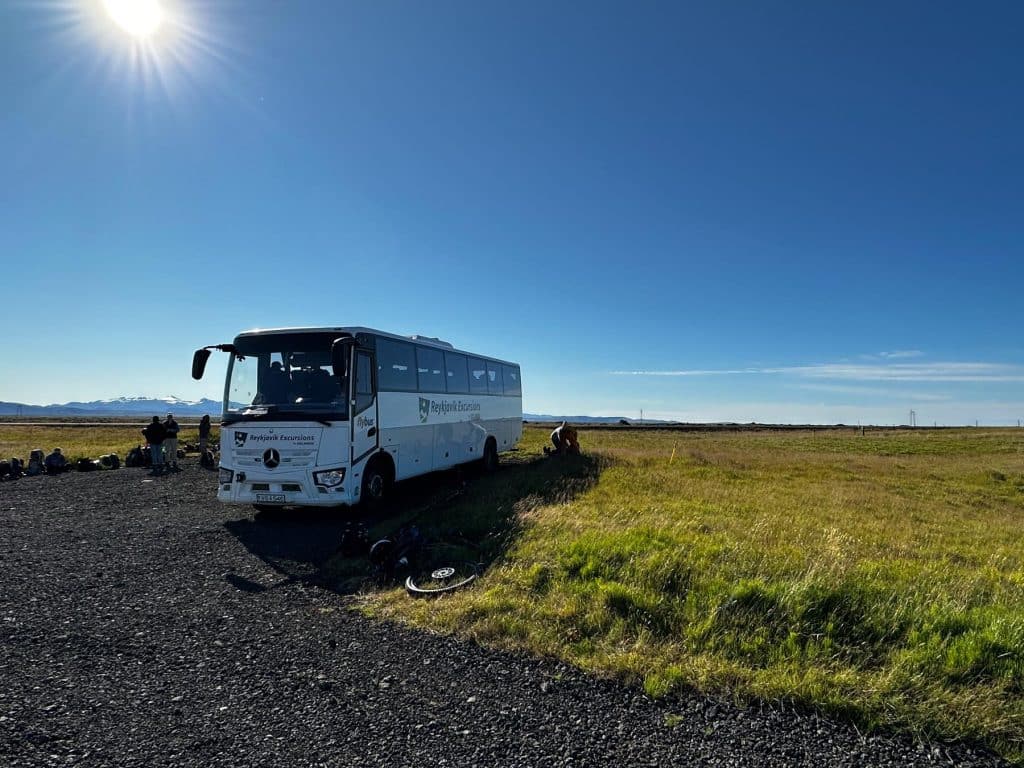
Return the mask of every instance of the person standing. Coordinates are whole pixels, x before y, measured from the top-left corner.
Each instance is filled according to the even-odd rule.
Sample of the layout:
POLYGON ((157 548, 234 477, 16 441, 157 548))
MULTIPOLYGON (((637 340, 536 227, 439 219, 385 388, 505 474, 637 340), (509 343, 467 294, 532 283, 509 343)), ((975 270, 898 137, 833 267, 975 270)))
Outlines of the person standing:
POLYGON ((152 474, 157 475, 162 474, 164 464, 163 451, 163 445, 166 435, 166 431, 164 426, 160 421, 158 416, 153 416, 152 422, 143 429, 142 432, 150 447, 152 463, 152 474))
POLYGON ((178 451, 178 440, 179 424, 174 420, 173 415, 169 412, 163 425, 167 434, 164 441, 165 461, 169 470, 179 471, 177 451, 178 451))
POLYGON ((207 449, 211 428, 211 420, 209 415, 203 415, 199 424, 199 443, 200 455, 204 456, 207 449))

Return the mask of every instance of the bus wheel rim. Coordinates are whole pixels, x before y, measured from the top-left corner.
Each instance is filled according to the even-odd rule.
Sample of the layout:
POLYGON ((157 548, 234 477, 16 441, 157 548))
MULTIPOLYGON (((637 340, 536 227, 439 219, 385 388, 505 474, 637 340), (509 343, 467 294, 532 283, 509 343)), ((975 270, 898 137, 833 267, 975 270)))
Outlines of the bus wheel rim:
POLYGON ((382 495, 383 489, 383 479, 378 473, 371 476, 368 486, 368 489, 371 496, 378 498, 382 495))

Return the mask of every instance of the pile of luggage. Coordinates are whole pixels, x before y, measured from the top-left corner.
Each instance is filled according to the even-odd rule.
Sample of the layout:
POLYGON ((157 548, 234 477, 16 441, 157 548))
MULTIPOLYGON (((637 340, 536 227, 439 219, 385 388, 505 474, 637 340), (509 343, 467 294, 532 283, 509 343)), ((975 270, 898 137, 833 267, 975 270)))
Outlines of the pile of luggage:
POLYGON ((42 449, 31 450, 27 463, 16 457, 6 460, 0 459, 0 481, 16 480, 21 478, 42 475, 55 475, 74 470, 79 471, 112 470, 120 468, 120 459, 116 453, 106 454, 95 460, 87 458, 80 458, 72 462, 67 459, 60 448, 56 448, 46 456, 42 449))
MULTIPOLYGON (((127 451, 124 467, 141 468, 152 468, 152 449, 148 444, 144 445, 139 444, 127 451)), ((217 464, 216 456, 212 450, 208 449, 200 454, 200 465, 206 468, 215 468, 217 464)), ((199 452, 198 447, 187 443, 183 449, 177 449, 177 459, 184 459, 189 452, 199 452)))
POLYGON ((21 459, 17 458, 11 458, 10 460, 0 459, 0 481, 15 480, 25 475, 24 465, 21 459))
MULTIPOLYGON (((67 459, 60 448, 56 448, 47 456, 42 449, 33 449, 27 462, 19 458, 0 459, 0 481, 16 480, 20 478, 41 475, 54 475, 69 471, 91 471, 119 469, 123 464, 117 453, 104 454, 97 459, 85 458, 67 459)), ((214 470, 217 466, 219 445, 211 443, 207 449, 201 452, 198 445, 187 444, 176 452, 179 459, 185 458, 186 453, 200 453, 200 466, 214 470)), ((128 451, 123 463, 125 467, 152 468, 152 453, 149 445, 135 445, 128 451)))

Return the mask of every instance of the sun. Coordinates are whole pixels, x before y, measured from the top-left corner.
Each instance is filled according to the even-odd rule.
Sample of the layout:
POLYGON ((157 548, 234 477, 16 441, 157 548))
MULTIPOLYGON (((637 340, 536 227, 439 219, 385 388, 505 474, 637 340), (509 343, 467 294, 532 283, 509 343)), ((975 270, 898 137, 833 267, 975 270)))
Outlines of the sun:
POLYGON ((136 38, 147 38, 154 34, 160 27, 164 20, 164 12, 158 0, 103 0, 103 4, 108 14, 125 32, 136 38))

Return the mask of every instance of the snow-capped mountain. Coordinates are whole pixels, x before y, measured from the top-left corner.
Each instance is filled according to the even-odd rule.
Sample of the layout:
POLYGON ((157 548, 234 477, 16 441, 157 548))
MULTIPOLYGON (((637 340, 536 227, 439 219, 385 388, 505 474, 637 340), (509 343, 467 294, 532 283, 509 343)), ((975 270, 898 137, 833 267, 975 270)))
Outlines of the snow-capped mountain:
POLYGON ((77 416, 164 415, 172 412, 177 416, 201 416, 205 414, 220 415, 222 408, 222 402, 205 398, 194 401, 186 400, 173 396, 153 398, 142 396, 123 397, 85 402, 76 401, 60 404, 40 405, 0 402, 0 415, 29 416, 77 416))

